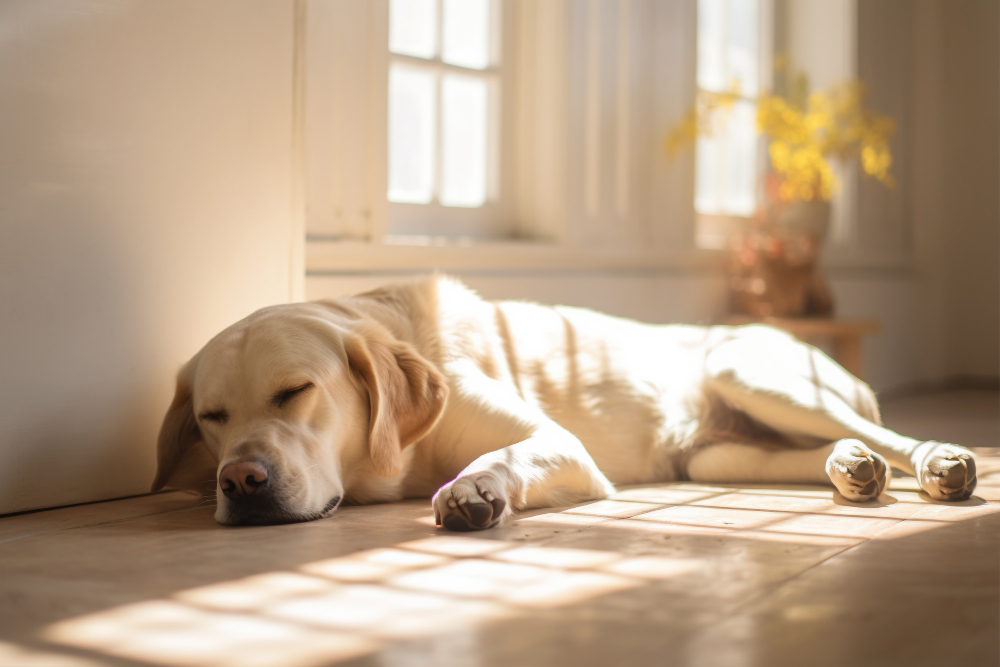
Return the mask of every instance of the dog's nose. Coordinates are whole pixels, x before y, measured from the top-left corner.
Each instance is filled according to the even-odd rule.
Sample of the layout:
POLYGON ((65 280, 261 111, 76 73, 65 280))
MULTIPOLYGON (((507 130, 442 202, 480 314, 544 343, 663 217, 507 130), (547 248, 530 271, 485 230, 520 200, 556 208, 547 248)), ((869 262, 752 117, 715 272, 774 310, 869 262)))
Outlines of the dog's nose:
POLYGON ((220 487, 225 495, 230 498, 250 495, 256 493, 266 486, 268 479, 268 472, 262 464, 254 461, 240 461, 229 464, 222 469, 219 479, 220 487))

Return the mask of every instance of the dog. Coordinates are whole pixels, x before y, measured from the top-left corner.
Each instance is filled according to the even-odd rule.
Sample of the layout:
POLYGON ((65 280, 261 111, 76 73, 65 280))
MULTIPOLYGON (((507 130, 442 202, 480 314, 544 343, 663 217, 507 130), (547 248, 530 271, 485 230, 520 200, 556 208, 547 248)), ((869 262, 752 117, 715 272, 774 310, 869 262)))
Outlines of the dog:
POLYGON ((562 506, 607 496, 617 484, 662 483, 683 480, 707 483, 831 483, 849 502, 875 500, 887 486, 893 466, 915 475, 921 488, 932 500, 968 499, 976 484, 975 455, 957 445, 907 438, 882 426, 874 392, 816 348, 770 326, 649 325, 584 309, 512 301, 488 302, 454 279, 436 276, 343 299, 266 307, 218 334, 182 368, 158 438, 158 467, 153 487, 196 488, 217 495, 216 521, 225 525, 286 523, 329 516, 342 502, 365 504, 431 496, 436 523, 454 531, 487 529, 524 509, 562 506))

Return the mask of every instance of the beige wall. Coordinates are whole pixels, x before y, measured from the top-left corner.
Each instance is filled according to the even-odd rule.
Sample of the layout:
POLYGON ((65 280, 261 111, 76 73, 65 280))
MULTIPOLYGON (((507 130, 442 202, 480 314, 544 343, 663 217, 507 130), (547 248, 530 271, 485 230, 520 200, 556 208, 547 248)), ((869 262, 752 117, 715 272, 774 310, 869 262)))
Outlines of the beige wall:
POLYGON ((0 6, 0 502, 2 512, 146 492, 153 474, 155 435, 178 367, 219 329, 263 305, 288 300, 290 285, 292 3, 243 0, 170 0, 165 2, 6 0, 0 6))
POLYGON ((949 353, 947 362, 956 372, 971 375, 996 375, 1000 359, 1000 273, 997 266, 1000 247, 1000 122, 997 117, 1000 106, 1000 4, 994 0, 978 0, 973 2, 949 2, 943 19, 945 73, 943 89, 946 142, 941 168, 946 202, 942 218, 946 270, 946 320, 949 353))
POLYGON ((912 176, 914 181, 911 203, 915 249, 924 293, 922 312, 934 316, 921 328, 934 353, 932 375, 997 377, 1000 360, 1000 199, 1000 4, 992 0, 921 0, 914 4, 914 52, 912 76, 912 176))

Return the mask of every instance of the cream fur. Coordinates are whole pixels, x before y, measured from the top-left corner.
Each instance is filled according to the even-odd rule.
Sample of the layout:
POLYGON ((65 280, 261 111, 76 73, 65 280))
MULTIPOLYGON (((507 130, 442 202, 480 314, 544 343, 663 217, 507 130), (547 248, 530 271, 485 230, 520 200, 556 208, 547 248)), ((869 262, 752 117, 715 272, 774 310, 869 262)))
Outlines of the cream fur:
MULTIPOLYGON (((614 485, 690 479, 715 482, 831 482, 850 500, 866 500, 883 491, 890 465, 916 474, 923 489, 934 499, 966 498, 975 484, 975 458, 967 449, 940 443, 922 443, 882 427, 872 390, 819 351, 771 327, 649 325, 575 308, 484 300, 455 280, 439 276, 339 300, 267 308, 221 332, 185 367, 161 433, 157 486, 215 479, 226 463, 248 457, 264 458, 273 466, 276 492, 285 521, 315 518, 331 511, 331 498, 363 503, 432 496, 435 515, 447 527, 459 530, 491 527, 523 508, 562 505, 607 495, 614 485), (314 386, 280 408, 267 400, 276 390, 308 382, 314 386), (192 472, 207 450, 217 468, 192 472), (200 417, 222 409, 228 416, 224 424, 200 417)), ((219 522, 240 522, 229 500, 217 490, 219 522)))

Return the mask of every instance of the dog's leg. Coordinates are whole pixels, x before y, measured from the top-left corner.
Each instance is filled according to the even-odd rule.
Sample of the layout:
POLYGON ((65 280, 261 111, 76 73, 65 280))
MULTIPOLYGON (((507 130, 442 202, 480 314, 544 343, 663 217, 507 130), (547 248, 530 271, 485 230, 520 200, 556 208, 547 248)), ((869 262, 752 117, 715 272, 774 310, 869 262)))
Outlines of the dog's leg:
POLYGON ((975 456, 969 450, 953 444, 921 441, 898 434, 861 416, 838 396, 822 389, 816 390, 820 397, 819 405, 807 406, 796 401, 794 396, 773 393, 741 392, 731 386, 721 392, 724 400, 768 426, 786 434, 832 440, 850 439, 901 470, 915 474, 922 489, 936 500, 963 500, 970 496, 976 485, 975 456))
POLYGON ((467 531, 492 527, 511 516, 514 510, 565 505, 588 499, 606 497, 614 489, 578 438, 522 399, 513 389, 495 380, 467 375, 453 396, 451 411, 462 428, 451 434, 447 424, 442 427, 442 437, 452 440, 454 446, 446 448, 462 467, 454 479, 441 487, 432 499, 436 522, 451 530, 467 531))
POLYGON ((953 444, 921 441, 898 434, 859 414, 859 407, 866 401, 850 400, 871 392, 867 387, 814 348, 790 339, 761 354, 759 347, 748 346, 745 340, 725 344, 712 353, 706 361, 709 372, 706 389, 716 394, 729 405, 744 412, 754 419, 784 434, 833 441, 848 438, 857 439, 892 465, 915 475, 922 489, 936 500, 962 500, 970 496, 976 484, 975 458, 971 451, 953 444))
POLYGON ((606 497, 613 489, 578 439, 555 424, 540 427, 535 434, 520 442, 480 456, 462 471, 454 480, 442 486, 432 500, 437 523, 451 530, 466 531, 492 527, 510 517, 514 510, 565 505, 589 499, 606 497))
POLYGON ((806 449, 793 448, 776 449, 746 444, 723 443, 706 446, 698 450, 688 462, 687 473, 693 481, 709 483, 810 483, 825 484, 831 482, 846 499, 856 502, 866 501, 878 497, 888 484, 890 472, 886 460, 855 439, 844 439, 823 447, 806 449))

